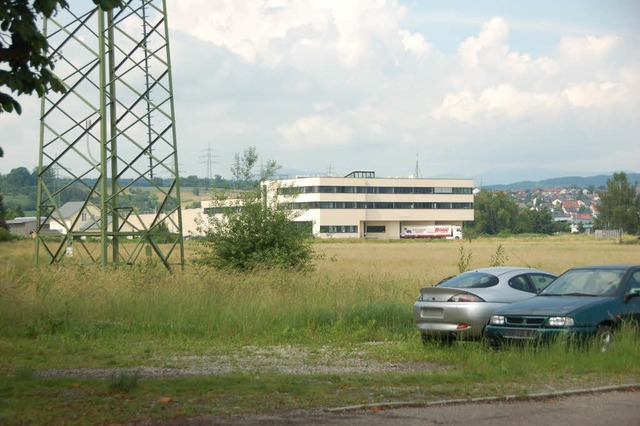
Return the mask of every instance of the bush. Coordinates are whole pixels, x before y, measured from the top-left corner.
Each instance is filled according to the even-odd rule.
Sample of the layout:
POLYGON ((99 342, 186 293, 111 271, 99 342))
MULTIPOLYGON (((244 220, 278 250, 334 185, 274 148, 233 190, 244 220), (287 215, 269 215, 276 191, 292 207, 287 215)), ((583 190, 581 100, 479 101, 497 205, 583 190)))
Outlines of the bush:
POLYGON ((17 234, 13 234, 3 227, 0 227, 0 242, 4 242, 18 240, 23 238, 17 234))
POLYGON ((196 263, 208 265, 221 269, 251 270, 263 268, 269 269, 273 268, 303 270, 312 268, 313 251, 311 243, 312 237, 310 230, 293 222, 294 214, 287 206, 277 204, 275 200, 269 204, 263 197, 260 189, 243 194, 242 199, 232 200, 222 198, 217 201, 216 213, 209 214, 208 222, 201 227, 206 236, 202 241, 203 247, 196 259, 196 263))

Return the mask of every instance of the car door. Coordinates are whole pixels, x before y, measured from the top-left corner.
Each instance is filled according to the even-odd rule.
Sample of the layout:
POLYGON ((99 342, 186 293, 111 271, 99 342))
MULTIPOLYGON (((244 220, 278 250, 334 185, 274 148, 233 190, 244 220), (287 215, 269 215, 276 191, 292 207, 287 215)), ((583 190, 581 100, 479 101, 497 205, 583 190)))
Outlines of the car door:
MULTIPOLYGON (((636 323, 640 323, 640 296, 635 296, 623 302, 623 313, 626 320, 635 320, 636 323)), ((636 294, 640 294, 640 269, 638 269, 630 275, 624 289, 624 294, 626 295, 635 290, 636 294)))

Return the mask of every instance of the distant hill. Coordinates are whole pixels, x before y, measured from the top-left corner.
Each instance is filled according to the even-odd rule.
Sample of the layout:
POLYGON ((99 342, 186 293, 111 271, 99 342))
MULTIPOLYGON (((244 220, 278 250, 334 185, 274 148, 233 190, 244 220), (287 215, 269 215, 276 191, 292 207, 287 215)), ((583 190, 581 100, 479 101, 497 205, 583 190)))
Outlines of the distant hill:
MULTIPOLYGON (((553 178, 537 181, 523 181, 507 184, 485 185, 485 188, 495 190, 504 190, 523 189, 534 190, 532 189, 559 187, 569 187, 576 186, 582 188, 592 185, 597 188, 602 187, 606 187, 608 179, 612 178, 613 174, 609 175, 600 175, 588 177, 574 176, 553 178)), ((634 185, 636 181, 640 183, 640 173, 627 173, 627 177, 629 182, 634 185)))

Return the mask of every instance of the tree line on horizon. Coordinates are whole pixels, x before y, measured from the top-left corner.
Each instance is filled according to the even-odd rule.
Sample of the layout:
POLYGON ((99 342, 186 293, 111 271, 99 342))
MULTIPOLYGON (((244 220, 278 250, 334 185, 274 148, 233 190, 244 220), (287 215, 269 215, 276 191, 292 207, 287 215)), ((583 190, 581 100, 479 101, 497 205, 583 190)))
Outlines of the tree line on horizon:
MULTIPOLYGON (((554 221, 551 210, 521 209, 509 195, 507 190, 494 190, 484 187, 476 196, 474 202, 474 222, 464 223, 467 235, 500 235, 530 233, 550 234, 569 231, 568 224, 554 221)), ((620 172, 613 175, 608 181, 605 189, 594 191, 602 197, 599 206, 600 217, 594 219, 596 226, 605 229, 619 229, 631 234, 637 233, 640 225, 640 195, 636 194, 637 182, 632 186, 628 180, 626 173, 620 172)), ((38 180, 37 168, 30 172, 24 167, 19 167, 4 175, 0 174, 1 219, 6 220, 24 216, 24 212, 35 212, 38 180)), ((200 188, 226 190, 256 188, 263 177, 256 178, 250 169, 243 170, 242 162, 257 162, 257 154, 254 149, 246 152, 249 158, 236 156, 232 169, 233 179, 225 179, 218 175, 212 180, 195 176, 180 178, 181 187, 190 187, 195 195, 199 195, 200 188)), ((147 182, 142 181, 131 185, 128 195, 129 199, 140 212, 153 211, 156 207, 158 196, 141 188, 150 186, 147 182)), ((70 201, 84 201, 90 192, 85 185, 72 185, 61 193, 60 205, 70 201)), ((60 187, 71 184, 68 178, 57 178, 50 172, 42 178, 60 187)), ((162 178, 155 178, 157 186, 162 187, 162 178)), ((122 184, 130 184, 125 178, 122 184)))

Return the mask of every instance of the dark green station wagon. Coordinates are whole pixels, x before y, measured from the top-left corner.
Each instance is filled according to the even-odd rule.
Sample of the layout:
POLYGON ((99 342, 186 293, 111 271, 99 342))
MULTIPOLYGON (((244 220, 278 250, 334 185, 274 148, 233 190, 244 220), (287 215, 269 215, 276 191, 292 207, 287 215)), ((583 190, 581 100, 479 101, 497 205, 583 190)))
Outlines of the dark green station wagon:
POLYGON ((572 268, 566 271, 536 296, 496 310, 490 319, 486 329, 486 337, 492 346, 497 347, 505 342, 512 341, 542 340, 563 334, 571 333, 579 337, 597 337, 600 350, 605 351, 612 341, 615 331, 624 321, 640 321, 640 265, 595 265, 572 268))

